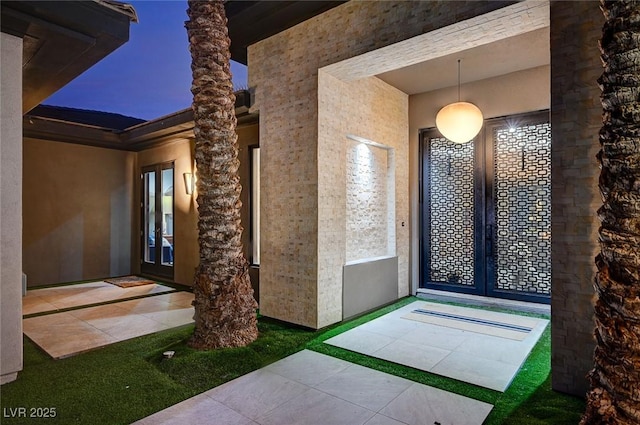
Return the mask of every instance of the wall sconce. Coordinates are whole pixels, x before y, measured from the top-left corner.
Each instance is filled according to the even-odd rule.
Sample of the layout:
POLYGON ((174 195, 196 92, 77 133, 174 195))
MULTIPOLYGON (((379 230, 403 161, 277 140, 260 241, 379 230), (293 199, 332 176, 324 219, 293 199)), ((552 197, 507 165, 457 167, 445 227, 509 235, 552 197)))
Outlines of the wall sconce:
POLYGON ((183 175, 185 187, 185 191, 187 195, 192 195, 194 191, 195 187, 195 179, 193 174, 191 173, 184 173, 183 175))
POLYGON ((436 120, 436 126, 442 135, 448 139, 456 143, 466 143, 473 139, 478 133, 482 127, 484 118, 480 109, 472 103, 460 101, 460 60, 458 60, 458 102, 449 104, 445 106, 437 113, 436 120))

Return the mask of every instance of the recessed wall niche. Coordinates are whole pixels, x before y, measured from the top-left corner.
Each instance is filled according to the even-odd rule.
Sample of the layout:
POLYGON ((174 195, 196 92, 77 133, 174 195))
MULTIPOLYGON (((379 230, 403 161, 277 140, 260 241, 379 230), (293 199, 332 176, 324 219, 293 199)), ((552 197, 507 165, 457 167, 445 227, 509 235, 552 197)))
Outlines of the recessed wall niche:
POLYGON ((347 140, 346 169, 346 260, 347 264, 364 260, 396 255, 395 236, 395 169, 394 152, 391 147, 356 136, 348 135, 347 140))

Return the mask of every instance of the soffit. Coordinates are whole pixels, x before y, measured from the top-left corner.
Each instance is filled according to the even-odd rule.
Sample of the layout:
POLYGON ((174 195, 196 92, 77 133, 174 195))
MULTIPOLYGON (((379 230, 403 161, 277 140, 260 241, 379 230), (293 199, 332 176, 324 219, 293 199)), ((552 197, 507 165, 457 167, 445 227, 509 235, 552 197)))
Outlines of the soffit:
POLYGON ((1 31, 23 39, 23 114, 28 111, 123 44, 128 41, 130 21, 137 19, 130 9, 115 7, 116 2, 78 1, 8 1, 4 0, 0 3, 1 9, 1 31))
POLYGON ((349 81, 376 76, 408 93, 417 93, 457 85, 457 58, 463 59, 462 68, 463 82, 469 82, 543 65, 549 63, 548 33, 549 23, 549 1, 526 0, 521 2, 432 31, 325 67, 320 70, 344 81, 349 81))
POLYGON ((347 1, 259 1, 229 0, 224 3, 228 22, 228 28, 231 41, 231 51, 232 59, 243 64, 247 65, 247 50, 248 46, 285 30, 341 4, 347 1))
POLYGON ((457 60, 461 59, 461 84, 467 83, 550 64, 549 28, 547 27, 479 46, 399 69, 377 75, 378 78, 410 95, 427 92, 455 85, 457 81, 457 60))

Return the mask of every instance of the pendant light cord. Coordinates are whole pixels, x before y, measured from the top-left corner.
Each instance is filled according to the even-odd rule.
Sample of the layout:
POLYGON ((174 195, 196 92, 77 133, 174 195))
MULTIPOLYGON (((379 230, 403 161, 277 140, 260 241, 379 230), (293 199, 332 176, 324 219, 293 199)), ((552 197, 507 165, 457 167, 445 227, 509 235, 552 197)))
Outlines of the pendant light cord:
POLYGON ((458 102, 460 102, 460 65, 461 61, 462 60, 458 59, 458 102))

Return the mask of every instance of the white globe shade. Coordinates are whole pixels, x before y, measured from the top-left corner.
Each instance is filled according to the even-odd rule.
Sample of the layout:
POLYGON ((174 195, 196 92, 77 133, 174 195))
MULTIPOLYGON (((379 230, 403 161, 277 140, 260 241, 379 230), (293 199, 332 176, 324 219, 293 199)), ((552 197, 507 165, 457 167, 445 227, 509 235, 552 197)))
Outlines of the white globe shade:
POLYGON ((448 139, 456 143, 466 143, 473 139, 479 132, 483 124, 483 115, 479 108, 473 104, 468 102, 457 102, 445 106, 437 113, 436 120, 436 125, 441 134, 448 139))

